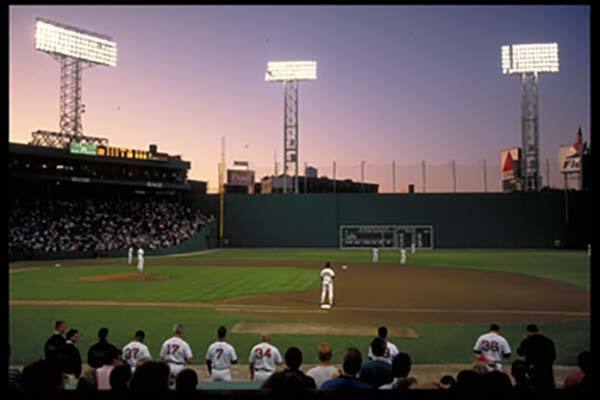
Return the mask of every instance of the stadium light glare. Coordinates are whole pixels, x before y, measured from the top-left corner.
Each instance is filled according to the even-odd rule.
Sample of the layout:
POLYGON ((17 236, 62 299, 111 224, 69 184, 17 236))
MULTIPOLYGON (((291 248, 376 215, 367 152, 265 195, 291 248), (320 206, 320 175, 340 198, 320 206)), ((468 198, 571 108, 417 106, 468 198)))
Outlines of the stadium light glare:
POLYGON ((543 44, 520 44, 506 45, 501 47, 502 67, 502 74, 538 73, 549 72, 559 72, 559 64, 558 43, 545 43, 543 44))
POLYGON ((106 36, 84 31, 80 29, 42 19, 36 20, 35 43, 35 49, 49 53, 68 56, 96 64, 116 67, 117 57, 117 48, 116 43, 106 36))
POLYGON ((317 65, 316 61, 278 61, 276 62, 267 62, 267 71, 265 75, 265 80, 268 82, 278 81, 303 80, 317 80, 317 65))

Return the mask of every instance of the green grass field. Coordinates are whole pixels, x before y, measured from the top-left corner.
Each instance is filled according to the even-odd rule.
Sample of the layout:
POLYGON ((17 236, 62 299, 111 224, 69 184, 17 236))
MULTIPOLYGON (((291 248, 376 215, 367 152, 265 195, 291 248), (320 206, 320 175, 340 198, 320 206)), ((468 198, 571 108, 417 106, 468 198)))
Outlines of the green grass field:
MULTIPOLYGON (((287 267, 260 267, 262 260, 301 260, 353 262, 370 262, 370 252, 353 250, 228 250, 192 256, 149 258, 147 271, 153 274, 165 274, 171 276, 168 280, 125 282, 80 282, 79 277, 129 272, 130 268, 117 262, 112 266, 88 266, 17 271, 9 274, 9 299, 52 300, 108 300, 200 302, 217 300, 230 297, 270 293, 277 291, 301 291, 318 287, 320 281, 313 270, 287 267), (229 267, 204 266, 200 268, 177 265, 182 261, 199 260, 254 260, 257 266, 229 267)), ((162 342, 167 338, 174 323, 184 322, 188 339, 198 363, 202 364, 206 349, 215 338, 216 329, 222 324, 230 328, 239 321, 277 321, 277 315, 266 315, 259 318, 242 317, 230 312, 220 312, 209 309, 98 307, 41 307, 19 306, 10 308, 9 330, 13 364, 25 364, 41 357, 44 342, 51 332, 53 320, 63 319, 81 332, 80 348, 84 357, 88 347, 95 341, 98 328, 105 325, 111 330, 110 341, 119 346, 125 345, 135 330, 144 328, 151 353, 156 357, 162 342)), ((423 267, 469 268, 520 273, 564 282, 590 289, 588 259, 585 252, 563 251, 476 251, 446 251, 434 250, 408 254, 408 263, 423 267)), ((420 334, 418 339, 389 338, 402 350, 410 353, 414 363, 463 363, 472 361, 471 349, 477 336, 486 330, 487 325, 439 325, 411 325, 420 334)), ((587 318, 540 325, 541 329, 556 341, 559 364, 575 364, 577 353, 590 347, 590 323, 587 318)), ((273 343, 283 350, 292 344, 301 347, 307 363, 316 362, 315 348, 320 341, 326 340, 334 344, 334 361, 339 362, 344 348, 353 344, 366 352, 370 337, 303 335, 273 335, 273 343)), ((245 363, 250 349, 258 340, 255 334, 232 334, 230 340, 238 351, 241 362, 245 363)), ((523 324, 503 324, 502 331, 515 350, 522 337, 524 325, 532 321, 523 321, 523 324)), ((384 251, 379 255, 382 262, 399 262, 396 252, 384 251)))

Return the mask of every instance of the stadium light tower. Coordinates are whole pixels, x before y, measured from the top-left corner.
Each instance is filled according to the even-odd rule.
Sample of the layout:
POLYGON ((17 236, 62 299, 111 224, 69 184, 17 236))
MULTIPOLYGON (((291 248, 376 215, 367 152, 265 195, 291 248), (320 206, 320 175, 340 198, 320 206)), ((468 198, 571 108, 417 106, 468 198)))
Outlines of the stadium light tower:
MULTIPOLYGON (((82 114, 85 110, 82 101, 82 73, 83 69, 98 65, 115 67, 117 59, 117 45, 110 37, 37 17, 35 35, 35 49, 49 54, 59 62, 61 71, 60 82, 60 130, 64 137, 68 137, 77 141, 83 137, 82 120, 82 114)), ((60 144, 50 143, 57 138, 46 137, 46 145, 60 148, 60 144)))
POLYGON ((298 172, 299 168, 298 151, 298 141, 299 137, 298 128, 298 97, 299 81, 308 80, 316 80, 317 76, 317 63, 314 61, 286 61, 282 62, 268 62, 265 78, 267 82, 284 82, 284 137, 283 192, 287 194, 287 178, 289 169, 294 167, 294 192, 298 194, 298 172))
POLYGON ((546 43, 544 44, 520 44, 506 45, 501 47, 502 73, 506 75, 518 74, 521 78, 522 112, 522 151, 521 170, 524 177, 523 191, 538 191, 541 187, 541 176, 539 164, 539 121, 538 112, 539 108, 538 97, 538 77, 540 73, 555 73, 559 71, 558 43, 546 43))

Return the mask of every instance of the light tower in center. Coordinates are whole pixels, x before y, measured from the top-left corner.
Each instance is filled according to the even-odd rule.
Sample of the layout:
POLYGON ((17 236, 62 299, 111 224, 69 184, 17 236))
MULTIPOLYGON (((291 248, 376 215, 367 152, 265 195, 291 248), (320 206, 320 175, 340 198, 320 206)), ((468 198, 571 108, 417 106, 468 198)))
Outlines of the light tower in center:
POLYGON ((523 191, 539 191, 541 187, 541 177, 539 163, 539 122, 538 81, 540 73, 555 73, 559 71, 558 43, 545 43, 543 44, 517 44, 502 46, 501 53, 503 74, 517 74, 521 76, 522 116, 522 152, 521 171, 524 180, 523 185, 523 191))
POLYGON ((299 133, 298 130, 298 99, 299 81, 306 80, 316 80, 317 76, 317 65, 316 61, 284 61, 282 62, 268 62, 265 78, 266 82, 283 82, 284 86, 284 152, 283 175, 283 193, 287 193, 287 179, 289 170, 294 167, 294 192, 298 194, 298 173, 299 169, 298 146, 299 133))

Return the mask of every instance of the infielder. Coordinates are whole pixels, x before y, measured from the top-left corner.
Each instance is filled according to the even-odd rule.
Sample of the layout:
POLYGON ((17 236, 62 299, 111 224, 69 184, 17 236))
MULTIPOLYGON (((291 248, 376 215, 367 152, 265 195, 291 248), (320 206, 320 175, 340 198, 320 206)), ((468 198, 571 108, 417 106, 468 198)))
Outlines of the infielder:
POLYGON ((183 324, 177 324, 173 330, 173 337, 165 341, 162 346, 160 353, 161 360, 167 363, 170 369, 171 377, 174 378, 184 369, 186 364, 191 364, 193 356, 190 346, 182 339, 183 331, 183 324))
POLYGON ((218 330, 218 340, 209 346, 206 355, 206 362, 209 374, 210 374, 213 381, 231 381, 231 372, 230 368, 231 364, 236 364, 238 360, 235 350, 232 345, 226 342, 227 329, 222 325, 218 330))
POLYGON ((403 247, 400 251, 400 262, 401 264, 405 264, 406 262, 406 251, 403 247))
POLYGON ((122 351, 124 361, 130 366, 133 374, 139 361, 144 358, 151 359, 151 356, 147 346, 143 342, 145 337, 145 333, 140 330, 135 333, 134 340, 125 346, 122 351))
POLYGON ((137 269, 138 273, 143 273, 144 265, 144 252, 142 248, 140 247, 137 252, 137 256, 138 260, 137 269))
POLYGON ((377 248, 373 248, 372 251, 372 262, 374 263, 378 263, 379 259, 379 249, 377 248))
POLYGON ((327 262, 324 269, 321 271, 320 276, 322 280, 322 286, 321 305, 325 304, 325 298, 328 293, 329 305, 333 305, 333 279, 335 275, 334 271, 330 268, 330 264, 331 263, 327 262))
POLYGON ((133 254, 134 250, 132 246, 130 246, 128 252, 128 265, 131 265, 133 258, 133 254))
POLYGON ((250 352, 249 360, 250 376, 252 381, 263 382, 269 378, 275 371, 277 365, 282 363, 283 361, 282 357, 278 349, 270 343, 270 334, 266 333, 261 333, 261 342, 253 347, 250 352))
POLYGON ((506 339, 499 334, 500 327, 496 324, 492 324, 488 333, 480 336, 477 340, 473 350, 478 360, 484 363, 490 372, 496 370, 503 372, 502 366, 501 362, 505 359, 510 357, 511 353, 510 347, 506 339))
POLYGON ((416 251, 416 246, 414 242, 412 242, 411 247, 411 253, 413 253, 413 255, 416 251))

